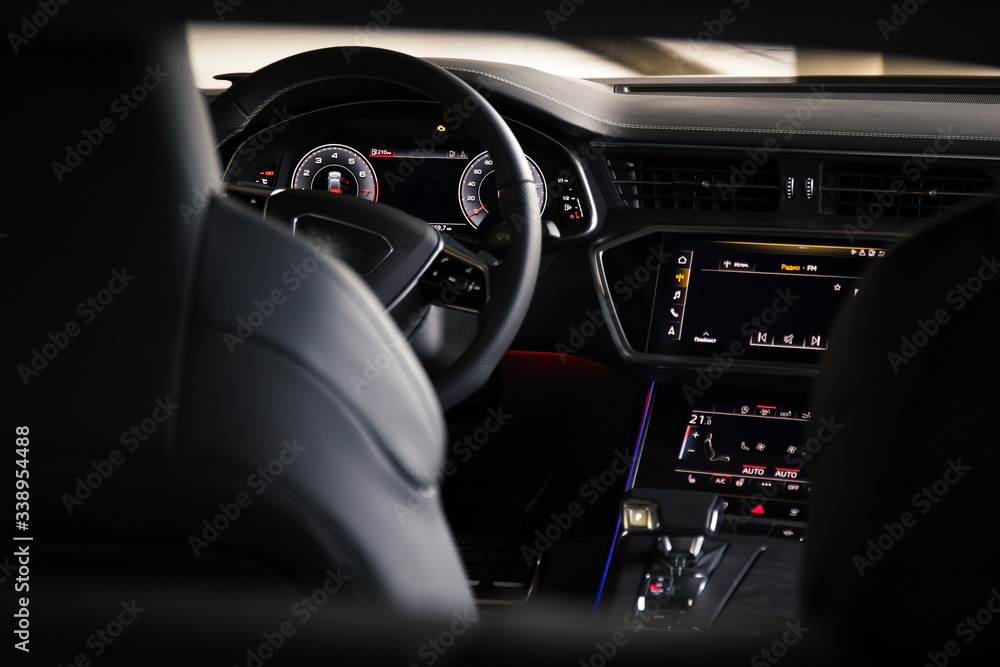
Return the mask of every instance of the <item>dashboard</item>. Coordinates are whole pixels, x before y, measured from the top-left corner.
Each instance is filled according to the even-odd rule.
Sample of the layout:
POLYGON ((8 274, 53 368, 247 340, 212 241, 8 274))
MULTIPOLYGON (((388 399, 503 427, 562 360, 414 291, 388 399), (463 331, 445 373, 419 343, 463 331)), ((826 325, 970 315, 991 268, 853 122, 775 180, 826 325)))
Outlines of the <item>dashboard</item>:
MULTIPOLYGON (((774 593, 795 598, 795 577, 810 530, 811 459, 824 443, 806 437, 811 425, 832 436, 838 423, 811 414, 811 391, 837 315, 865 288, 864 277, 910 235, 983 198, 1000 182, 1000 160, 992 142, 1000 140, 986 104, 968 105, 957 115, 953 89, 929 81, 823 82, 787 80, 752 83, 719 79, 684 85, 645 80, 576 81, 514 66, 441 60, 437 62, 473 86, 489 80, 490 102, 503 115, 521 144, 531 170, 544 228, 542 264, 533 302, 513 348, 528 360, 560 359, 552 375, 537 371, 526 395, 505 395, 532 415, 539 434, 519 432, 529 446, 507 441, 515 481, 534 467, 539 452, 559 449, 553 412, 595 427, 613 413, 617 438, 606 445, 630 452, 624 495, 639 504, 621 515, 609 553, 604 551, 597 610, 618 619, 662 594, 665 578, 647 566, 651 537, 639 521, 665 492, 719 498, 726 514, 713 548, 731 553, 727 571, 789 586, 774 593), (602 403, 579 392, 558 390, 561 368, 578 368, 582 358, 644 385, 642 409, 615 413, 615 399, 602 403)), ((490 156, 447 108, 385 88, 363 98, 329 95, 225 145, 226 181, 251 199, 276 189, 313 189, 385 203, 409 213, 473 250, 502 258, 508 236, 497 211, 490 156)), ((692 605, 693 597, 675 616, 649 624, 660 628, 712 623, 726 600, 692 605)), ((482 482, 472 494, 484 507, 513 492, 482 482)), ((785 608, 747 603, 762 619, 785 608)), ((582 457, 567 450, 556 469, 582 457)), ((521 584, 529 588, 538 572, 528 571, 521 584)), ((520 541, 511 547, 512 559, 520 561, 520 541)))
MULTIPOLYGON (((645 379, 650 385, 629 485, 712 491, 737 502, 761 491, 782 508, 778 522, 807 526, 809 478, 801 450, 811 387, 837 314, 863 289, 863 276, 913 232, 984 196, 998 183, 998 159, 981 139, 995 129, 975 108, 962 118, 949 115, 953 90, 930 81, 847 81, 832 86, 807 80, 743 81, 720 79, 674 84, 642 79, 583 82, 515 66, 440 60, 439 64, 489 95, 519 140, 530 168, 544 228, 542 277, 515 349, 579 355, 645 379), (904 132, 898 126, 900 103, 915 112, 904 132), (947 116, 950 133, 938 131, 947 116), (743 99, 735 108, 719 102, 743 99)), ((473 250, 501 255, 510 238, 497 210, 491 158, 453 110, 393 88, 376 88, 361 95, 326 92, 292 112, 276 105, 266 123, 225 146, 225 181, 258 205, 267 192, 288 188, 318 190, 375 201, 403 210, 473 250)), ((771 525, 771 512, 744 517, 771 525)))

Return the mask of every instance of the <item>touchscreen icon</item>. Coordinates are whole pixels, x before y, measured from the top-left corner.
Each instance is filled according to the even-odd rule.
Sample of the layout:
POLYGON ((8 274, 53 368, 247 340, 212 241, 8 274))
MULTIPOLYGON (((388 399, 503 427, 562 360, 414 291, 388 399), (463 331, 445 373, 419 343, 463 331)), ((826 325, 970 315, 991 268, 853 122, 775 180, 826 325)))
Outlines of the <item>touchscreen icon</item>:
POLYGON ((709 433, 704 441, 705 449, 709 462, 730 462, 730 456, 720 456, 715 452, 712 440, 713 434, 709 433))
POLYGON ((670 315, 674 318, 676 319, 680 319, 680 313, 679 313, 677 308, 671 307, 669 310, 670 315))

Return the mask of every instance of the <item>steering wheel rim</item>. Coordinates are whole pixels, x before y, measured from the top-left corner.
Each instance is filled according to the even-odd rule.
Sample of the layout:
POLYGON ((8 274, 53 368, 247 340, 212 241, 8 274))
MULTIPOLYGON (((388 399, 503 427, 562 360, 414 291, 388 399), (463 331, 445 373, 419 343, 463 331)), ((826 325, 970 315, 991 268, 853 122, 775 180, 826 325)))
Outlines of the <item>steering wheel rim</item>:
POLYGON ((541 251, 541 221, 535 198, 533 179, 520 145, 502 118, 478 91, 448 71, 424 60, 392 51, 367 47, 335 47, 301 53, 276 62, 240 79, 211 103, 210 110, 220 149, 265 127, 272 116, 269 111, 290 93, 340 82, 371 80, 401 85, 433 99, 457 114, 493 157, 501 215, 510 228, 510 248, 504 263, 491 268, 491 295, 480 316, 479 332, 460 358, 448 369, 432 379, 442 405, 446 410, 462 401, 484 384, 517 334, 527 312, 536 283, 541 251))

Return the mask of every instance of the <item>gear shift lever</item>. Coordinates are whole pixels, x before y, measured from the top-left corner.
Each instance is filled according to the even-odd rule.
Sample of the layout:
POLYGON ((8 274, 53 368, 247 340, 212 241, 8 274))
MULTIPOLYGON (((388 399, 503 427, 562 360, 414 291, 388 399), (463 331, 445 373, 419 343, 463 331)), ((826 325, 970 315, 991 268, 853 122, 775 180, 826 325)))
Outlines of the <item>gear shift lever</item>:
POLYGON ((679 624, 687 610, 693 606, 721 559, 726 545, 721 543, 705 551, 705 537, 715 532, 721 520, 723 505, 715 495, 672 490, 652 489, 633 489, 623 503, 623 521, 626 531, 649 532, 658 536, 651 552, 635 605, 638 611, 655 611, 665 619, 669 627, 679 624))

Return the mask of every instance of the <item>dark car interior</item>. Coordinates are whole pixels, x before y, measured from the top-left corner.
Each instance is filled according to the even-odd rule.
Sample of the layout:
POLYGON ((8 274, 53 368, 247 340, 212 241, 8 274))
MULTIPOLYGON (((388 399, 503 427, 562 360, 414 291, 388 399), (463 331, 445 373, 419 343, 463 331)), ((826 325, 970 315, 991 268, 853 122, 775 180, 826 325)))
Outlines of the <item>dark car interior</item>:
POLYGON ((727 75, 575 77, 488 59, 418 57, 361 40, 304 51, 255 70, 225 72, 207 89, 193 76, 187 22, 454 29, 542 36, 628 63, 665 58, 652 38, 791 44, 804 49, 856 49, 1000 68, 991 33, 996 9, 976 3, 849 4, 807 17, 745 2, 617 9, 597 0, 438 13, 400 2, 330 11, 229 2, 98 11, 59 1, 12 7, 8 54, 11 212, 0 225, 0 268, 10 301, 3 338, 11 532, 0 566, 12 664, 331 664, 814 664, 981 664, 992 652, 1000 603, 990 516, 996 445, 998 290, 999 77, 965 73, 743 77, 727 75))

